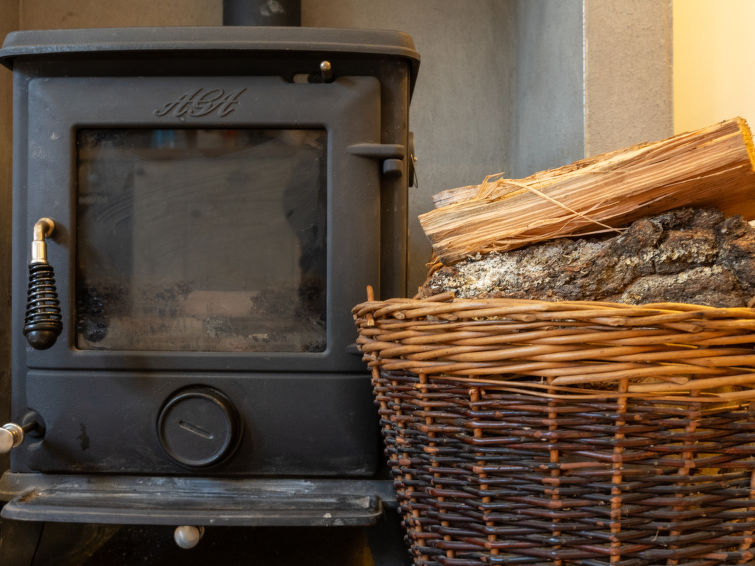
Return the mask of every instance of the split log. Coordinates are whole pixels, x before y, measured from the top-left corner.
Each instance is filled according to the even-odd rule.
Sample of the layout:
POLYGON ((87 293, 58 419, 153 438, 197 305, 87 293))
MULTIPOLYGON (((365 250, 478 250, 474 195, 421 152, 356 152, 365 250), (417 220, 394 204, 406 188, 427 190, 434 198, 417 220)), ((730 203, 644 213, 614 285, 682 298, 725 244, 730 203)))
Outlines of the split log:
POLYGON ((561 237, 599 233, 614 230, 642 217, 657 214, 682 206, 716 207, 727 216, 737 214, 749 220, 755 218, 755 152, 750 131, 744 119, 735 118, 699 130, 593 157, 517 180, 505 179, 488 180, 478 187, 466 187, 441 194, 439 203, 451 203, 421 215, 420 223, 432 243, 434 253, 441 262, 448 265, 472 254, 511 250, 533 243, 561 237))

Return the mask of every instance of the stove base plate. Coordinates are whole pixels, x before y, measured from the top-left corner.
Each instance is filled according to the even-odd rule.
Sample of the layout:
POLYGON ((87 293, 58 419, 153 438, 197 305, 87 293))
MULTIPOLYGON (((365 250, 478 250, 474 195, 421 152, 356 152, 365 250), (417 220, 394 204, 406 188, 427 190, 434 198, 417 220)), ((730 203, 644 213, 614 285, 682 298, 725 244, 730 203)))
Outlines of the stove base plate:
POLYGON ((5 519, 29 521, 112 524, 233 526, 373 526, 383 514, 383 505, 394 506, 396 502, 390 480, 361 480, 237 479, 119 476, 73 476, 6 472, 0 480, 0 499, 8 501, 0 514, 5 519))

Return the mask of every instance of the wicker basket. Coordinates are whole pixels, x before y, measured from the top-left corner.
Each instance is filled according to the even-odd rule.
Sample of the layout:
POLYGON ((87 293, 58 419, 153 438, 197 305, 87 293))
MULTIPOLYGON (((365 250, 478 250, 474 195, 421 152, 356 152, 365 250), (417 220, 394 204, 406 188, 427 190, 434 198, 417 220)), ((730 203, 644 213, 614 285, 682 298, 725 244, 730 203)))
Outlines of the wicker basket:
POLYGON ((592 302, 547 302, 497 299, 457 300, 439 296, 425 300, 368 301, 354 308, 361 350, 370 367, 389 460, 414 561, 418 565, 466 566, 479 564, 692 565, 755 564, 755 414, 750 404, 755 398, 755 309, 723 309, 677 304, 635 306, 592 302))

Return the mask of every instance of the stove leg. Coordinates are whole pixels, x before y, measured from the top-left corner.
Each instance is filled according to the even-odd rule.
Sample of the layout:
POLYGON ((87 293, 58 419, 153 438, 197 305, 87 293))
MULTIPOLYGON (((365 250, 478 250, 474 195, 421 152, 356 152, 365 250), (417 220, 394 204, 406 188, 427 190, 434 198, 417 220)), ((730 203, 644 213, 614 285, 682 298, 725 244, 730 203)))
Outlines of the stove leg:
POLYGON ((2 520, 0 524, 0 563, 4 566, 31 566, 38 548, 44 526, 43 522, 37 522, 2 520))
POLYGON ((409 552, 404 541, 404 533, 399 515, 395 509, 386 508, 382 519, 375 525, 366 529, 369 545, 375 566, 411 566, 412 562, 409 552))

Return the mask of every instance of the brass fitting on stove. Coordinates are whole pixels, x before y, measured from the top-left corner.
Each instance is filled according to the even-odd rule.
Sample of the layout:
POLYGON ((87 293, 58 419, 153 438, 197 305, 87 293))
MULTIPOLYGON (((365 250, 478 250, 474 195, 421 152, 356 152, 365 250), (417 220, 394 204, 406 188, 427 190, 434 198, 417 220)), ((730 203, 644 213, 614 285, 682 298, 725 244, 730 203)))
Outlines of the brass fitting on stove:
POLYGON ((20 424, 12 422, 6 424, 0 427, 0 454, 6 453, 19 446, 23 443, 27 435, 36 438, 40 438, 44 435, 45 429, 44 422, 39 414, 30 410, 24 416, 20 424))
POLYGON ((14 423, 8 423, 1 427, 0 428, 0 454, 10 452, 10 450, 20 445, 24 439, 24 431, 22 427, 14 423))
POLYGON ((54 230, 55 224, 52 219, 45 217, 38 220, 35 224, 33 230, 33 240, 31 246, 31 264, 44 264, 48 263, 47 258, 47 245, 45 239, 51 236, 54 230))

